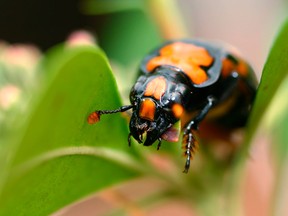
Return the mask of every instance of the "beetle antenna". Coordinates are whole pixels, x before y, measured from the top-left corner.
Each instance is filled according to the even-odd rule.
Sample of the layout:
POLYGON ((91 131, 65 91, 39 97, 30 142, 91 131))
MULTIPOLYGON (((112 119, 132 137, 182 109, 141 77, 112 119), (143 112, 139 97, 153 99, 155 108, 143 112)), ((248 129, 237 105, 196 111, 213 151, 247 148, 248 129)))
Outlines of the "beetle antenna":
POLYGON ((89 124, 93 124, 98 122, 99 120, 100 122, 100 116, 104 114, 112 114, 120 112, 124 112, 134 107, 133 105, 124 105, 126 106, 122 106, 114 110, 97 110, 93 112, 88 116, 87 120, 89 124))

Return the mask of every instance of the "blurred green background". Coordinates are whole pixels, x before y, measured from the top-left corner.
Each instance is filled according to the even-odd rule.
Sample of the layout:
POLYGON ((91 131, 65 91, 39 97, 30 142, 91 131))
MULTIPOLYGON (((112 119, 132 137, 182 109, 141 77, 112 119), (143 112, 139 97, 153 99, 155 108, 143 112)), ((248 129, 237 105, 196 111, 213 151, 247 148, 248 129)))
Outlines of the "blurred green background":
MULTIPOLYGON (((133 37, 133 32, 142 28, 143 34, 143 38, 145 38, 145 32, 149 34, 150 32, 146 24, 140 21, 137 26, 130 24, 135 19, 123 12, 137 7, 141 8, 143 4, 149 5, 149 1, 129 1, 125 0, 122 8, 117 7, 119 0, 116 4, 116 9, 106 10, 96 6, 96 10, 91 9, 91 6, 86 6, 94 1, 64 0, 59 2, 55 0, 47 1, 26 0, 28 1, 15 0, 11 1, 5 0, 0 1, 0 33, 1 39, 13 43, 32 43, 45 50, 50 47, 65 40, 70 33, 77 29, 86 29, 92 31, 99 40, 99 43, 105 47, 105 37, 113 37, 112 43, 116 43, 115 38, 121 37, 121 32, 128 31, 133 37), (106 27, 115 20, 119 23, 116 29, 110 31, 106 27)), ((287 2, 284 0, 253 0, 231 1, 227 0, 211 1, 206 0, 200 1, 183 0, 179 1, 173 1, 167 0, 166 4, 175 4, 181 16, 183 23, 187 29, 187 36, 194 37, 217 39, 230 43, 238 47, 256 68, 257 72, 261 70, 268 52, 272 40, 283 19, 287 13, 287 2)), ((105 4, 113 8, 116 1, 107 0, 105 4)), ((162 8, 155 8, 156 12, 161 13, 162 8)), ((106 1, 97 1, 101 4, 106 1)), ((155 27, 159 28, 156 22, 155 27)), ((170 27, 173 29, 173 22, 170 27)))

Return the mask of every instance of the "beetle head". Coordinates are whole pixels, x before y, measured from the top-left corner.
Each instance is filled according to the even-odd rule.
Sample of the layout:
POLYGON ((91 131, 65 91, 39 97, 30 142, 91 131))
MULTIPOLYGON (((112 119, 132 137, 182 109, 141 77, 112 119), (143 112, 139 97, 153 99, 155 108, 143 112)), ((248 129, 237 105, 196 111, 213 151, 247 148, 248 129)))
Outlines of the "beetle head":
POLYGON ((156 101, 151 98, 143 98, 133 110, 133 113, 131 117, 130 122, 129 129, 130 127, 130 133, 138 143, 143 143, 144 136, 146 136, 144 144, 145 146, 149 146, 153 144, 156 140, 161 140, 161 135, 171 127, 177 120, 172 116, 171 112, 164 109, 156 101))

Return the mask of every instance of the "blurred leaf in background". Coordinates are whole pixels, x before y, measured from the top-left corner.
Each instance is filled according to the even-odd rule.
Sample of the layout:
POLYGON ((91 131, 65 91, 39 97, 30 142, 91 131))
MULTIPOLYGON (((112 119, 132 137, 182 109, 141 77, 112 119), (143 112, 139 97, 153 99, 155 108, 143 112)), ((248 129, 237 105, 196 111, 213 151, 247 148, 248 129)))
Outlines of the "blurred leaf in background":
MULTIPOLYGON (((288 35, 288 20, 286 20, 271 50, 264 68, 260 86, 259 87, 258 97, 256 101, 255 109, 252 116, 251 121, 263 123, 260 126, 260 132, 266 134, 265 138, 269 136, 271 145, 269 149, 272 153, 273 163, 273 172, 275 180, 273 186, 273 197, 270 209, 273 215, 285 215, 288 213, 288 209, 286 204, 288 199, 287 181, 288 173, 288 162, 287 158, 288 152, 288 137, 287 133, 288 125, 288 118, 287 114, 288 106, 287 100, 288 90, 288 45, 287 41, 288 35), (258 112, 265 113, 264 115, 260 116, 258 112)), ((256 125, 251 124, 252 127, 256 125)))
POLYGON ((288 22, 286 21, 280 30, 278 35, 271 49, 268 57, 263 69, 263 71, 259 87, 253 111, 252 112, 250 120, 251 124, 250 127, 252 135, 254 133, 260 121, 263 116, 263 114, 269 106, 270 103, 279 87, 284 80, 287 75, 288 61, 287 62, 288 50, 287 46, 288 28, 288 22))
MULTIPOLYGON (((19 214, 30 215, 46 215, 96 190, 131 177, 142 169, 133 158, 138 154, 129 155, 126 150, 133 152, 133 148, 127 149, 127 125, 125 120, 119 116, 114 118, 101 121, 101 125, 89 126, 86 121, 87 115, 97 107, 109 109, 120 106, 115 84, 106 59, 100 49, 90 46, 81 48, 73 48, 74 42, 70 40, 66 46, 55 48, 47 53, 40 68, 37 68, 37 63, 13 56, 12 60, 22 60, 35 69, 42 72, 41 80, 34 80, 32 84, 38 84, 33 93, 31 84, 26 85, 30 88, 29 96, 33 95, 33 100, 25 114, 24 118, 19 118, 22 114, 17 110, 13 110, 14 118, 6 125, 13 126, 9 134, 18 134, 12 138, 2 140, 6 145, 7 149, 1 152, 1 165, 4 170, 1 174, 1 215, 15 215, 19 214), (113 139, 109 134, 113 131, 113 139), (121 152, 122 147, 126 152, 121 152)), ((153 24, 141 10, 141 8, 136 11, 128 11, 122 14, 114 14, 110 16, 111 21, 101 30, 97 30, 98 40, 102 36, 106 39, 101 41, 105 45, 105 41, 111 40, 111 36, 117 34, 120 43, 110 45, 107 49, 117 62, 122 60, 127 64, 132 64, 149 49, 148 45, 153 46, 152 42, 160 39, 153 24), (115 28, 116 32, 104 31, 115 28), (136 28, 140 23, 143 28, 136 28), (122 26, 118 31, 116 26, 122 26)), ((8 59, 4 59, 5 64, 11 65, 8 59)), ((30 54, 32 50, 22 49, 30 54)), ((7 73, 10 77, 14 73, 7 73)), ((23 78, 29 78, 26 74, 23 78)), ((22 77, 17 74, 16 78, 22 77)))
POLYGON ((28 120, 18 133, 18 138, 14 139, 15 143, 10 143, 10 162, 1 176, 1 209, 0 215, 46 215, 71 202, 98 189, 134 176, 137 164, 132 157, 133 148, 127 151, 126 141, 128 132, 126 122, 119 115, 111 119, 103 119, 102 126, 98 125, 92 127, 86 123, 87 114, 97 106, 108 108, 121 105, 115 89, 115 83, 112 77, 107 61, 100 50, 95 47, 87 47, 54 49, 48 56, 52 60, 47 59, 42 67, 51 69, 53 71, 46 71, 50 76, 42 87, 42 91, 27 113, 32 112, 29 116, 28 120), (109 136, 113 130, 113 137, 109 136), (103 86, 111 86, 104 89, 103 86), (105 101, 99 99, 105 97, 105 101), (126 151, 121 153, 122 149, 126 151))
MULTIPOLYGON (((97 39, 100 45, 105 51, 110 59, 118 61, 121 63, 126 65, 139 60, 146 53, 154 47, 160 42, 159 32, 157 30, 155 25, 151 21, 145 12, 144 8, 135 10, 129 10, 117 12, 110 14, 97 14, 97 10, 94 14, 92 9, 90 7, 89 16, 93 15, 96 20, 96 28, 99 29, 97 33, 97 39)), ((98 2, 92 1, 96 4, 98 2)))

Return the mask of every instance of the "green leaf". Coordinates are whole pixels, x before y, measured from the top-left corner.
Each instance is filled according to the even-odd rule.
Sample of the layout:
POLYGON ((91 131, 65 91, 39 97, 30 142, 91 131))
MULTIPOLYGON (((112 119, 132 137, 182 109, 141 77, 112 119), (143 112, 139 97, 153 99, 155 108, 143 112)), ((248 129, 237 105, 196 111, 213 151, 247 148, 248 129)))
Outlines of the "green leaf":
MULTIPOLYGON (((288 92, 288 78, 285 78, 280 86, 267 111, 267 115, 263 121, 264 129, 266 129, 268 133, 270 133, 273 139, 273 151, 276 155, 276 162, 280 165, 286 161, 288 152, 288 136, 287 132, 288 126, 288 115, 287 111, 288 107, 288 102, 287 98, 288 92)), ((288 74, 288 67, 286 70, 288 74)))
POLYGON ((141 167, 133 157, 135 151, 127 146, 127 122, 118 114, 109 117, 103 116, 100 122, 94 125, 88 125, 86 120, 89 113, 97 109, 113 109, 120 106, 120 100, 116 90, 116 86, 106 59, 100 50, 92 47, 72 48, 66 48, 50 53, 50 58, 46 62, 44 69, 50 76, 45 80, 43 90, 39 97, 38 102, 30 109, 31 114, 16 143, 11 145, 11 159, 9 168, 2 173, 1 179, 3 183, 0 196, 0 215, 47 215, 70 203, 96 191, 140 174, 141 167))
POLYGON ((83 4, 82 9, 86 14, 100 14, 111 13, 129 10, 134 9, 142 9, 145 4, 146 3, 142 0, 120 0, 122 1, 114 0, 85 0, 83 4))
POLYGON ((287 158, 288 154, 288 136, 287 132, 288 128, 288 116, 287 112, 288 108, 288 102, 287 98, 288 92, 288 45, 287 41, 288 37, 288 19, 284 24, 272 48, 265 65, 262 76, 251 118, 248 139, 251 139, 259 124, 261 122, 260 132, 267 134, 271 137, 271 150, 274 154, 274 161, 275 169, 274 191, 272 200, 272 209, 273 215, 285 215, 287 208, 286 202, 288 198, 287 194, 288 162, 287 158))
POLYGON ((101 19, 101 17, 98 17, 99 20, 106 20, 99 29, 97 36, 100 45, 103 49, 109 58, 122 64, 126 66, 136 62, 138 66, 140 60, 149 52, 153 49, 158 46, 161 40, 159 30, 155 24, 148 15, 142 10, 130 10, 128 11, 110 14, 101 19), (116 35, 117 39, 114 39, 116 35))
POLYGON ((253 106, 252 113, 250 119, 247 135, 247 139, 251 139, 258 126, 261 119, 262 119, 265 112, 276 92, 284 79, 288 74, 287 72, 288 64, 287 58, 288 54, 288 45, 287 41, 288 35, 288 21, 286 21, 283 26, 273 45, 266 62, 263 71, 255 102, 253 106))
POLYGON ((272 146, 271 151, 274 157, 273 157, 275 164, 275 171, 274 190, 272 202, 272 209, 273 215, 285 215, 287 209, 286 205, 288 198, 287 194, 288 162, 288 144, 288 136, 287 132, 288 128, 288 102, 287 98, 288 92, 288 57, 288 46, 287 42, 288 34, 288 20, 282 30, 278 38, 279 43, 278 46, 281 47, 282 54, 281 59, 273 58, 274 62, 273 64, 280 66, 274 68, 269 73, 277 74, 281 74, 277 81, 275 84, 275 93, 269 104, 267 108, 267 112, 263 121, 264 129, 261 129, 267 134, 271 135, 271 142, 272 146), (282 41, 279 41, 280 37, 282 37, 282 41))
POLYGON ((256 131, 260 125, 267 114, 267 111, 270 105, 273 104, 273 99, 279 87, 283 81, 287 76, 288 60, 287 62, 288 50, 288 45, 287 41, 288 35, 288 21, 286 21, 283 26, 272 47, 264 67, 262 74, 255 101, 253 105, 252 111, 250 116, 249 123, 246 129, 246 139, 242 149, 237 156, 234 164, 232 176, 228 186, 228 204, 229 208, 227 209, 228 215, 233 214, 236 212, 240 212, 241 207, 242 206, 238 205, 240 195, 242 194, 239 186, 243 179, 244 172, 243 165, 247 158, 247 152, 256 131), (239 194, 236 197, 235 194, 239 194))
MULTIPOLYGON (((273 99, 271 104, 268 109, 266 117, 263 122, 264 128, 264 133, 271 135, 271 152, 273 153, 275 177, 274 184, 274 199, 272 199, 272 208, 274 215, 284 215, 288 212, 284 209, 288 209, 286 204, 288 199, 287 192, 288 165, 288 136, 287 132, 288 128, 288 102, 287 98, 288 92, 288 78, 286 77, 282 82, 273 99)), ((288 67, 286 71, 288 74, 288 67)))

